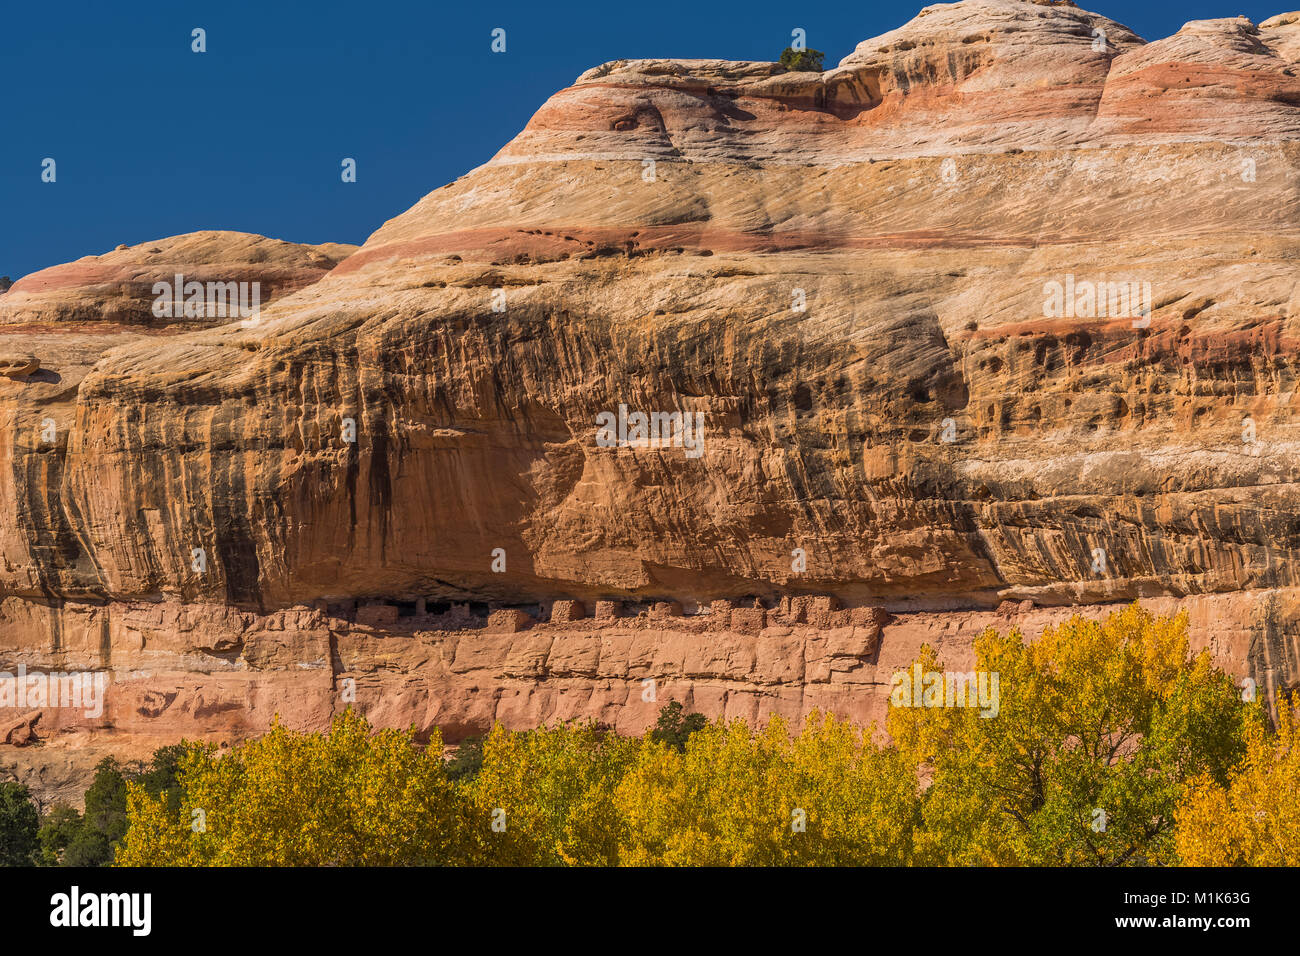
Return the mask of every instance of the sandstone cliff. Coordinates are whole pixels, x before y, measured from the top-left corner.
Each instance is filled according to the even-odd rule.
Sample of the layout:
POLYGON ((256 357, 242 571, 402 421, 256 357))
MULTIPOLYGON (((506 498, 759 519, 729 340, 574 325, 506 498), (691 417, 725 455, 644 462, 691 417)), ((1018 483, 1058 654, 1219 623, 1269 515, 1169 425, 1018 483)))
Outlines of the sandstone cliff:
MULTIPOLYGON (((259 322, 126 341, 60 393, 58 446, 39 453, 22 444, 45 399, 30 374, 5 383, 12 473, 0 485, 3 654, 34 665, 109 668, 115 677, 108 716, 92 727, 52 714, 36 732, 100 741, 257 732, 275 711, 318 727, 353 694, 380 723, 443 725, 449 736, 582 714, 639 730, 657 707, 641 700, 642 680, 711 714, 830 709, 876 719, 891 667, 926 640, 946 644, 954 661, 1007 600, 1029 634, 1080 604, 1093 614, 1133 597, 1194 611, 1196 640, 1267 692, 1300 678, 1296 375, 1300 233, 1300 14, 1194 22, 1156 43, 1077 7, 1002 0, 934 5, 821 74, 789 74, 769 62, 615 61, 582 74, 486 165, 423 198, 323 276, 265 308, 259 322), (440 602, 501 607, 560 599, 680 602, 689 611, 763 601, 772 621, 706 617, 566 620, 494 636, 490 618, 429 610, 440 602), (677 447, 603 447, 598 422, 620 408, 699 415, 702 455, 677 447), (801 622, 790 599, 818 594, 894 620, 801 622)), ((0 298, 0 325, 13 298, 47 291, 37 273, 0 298)))

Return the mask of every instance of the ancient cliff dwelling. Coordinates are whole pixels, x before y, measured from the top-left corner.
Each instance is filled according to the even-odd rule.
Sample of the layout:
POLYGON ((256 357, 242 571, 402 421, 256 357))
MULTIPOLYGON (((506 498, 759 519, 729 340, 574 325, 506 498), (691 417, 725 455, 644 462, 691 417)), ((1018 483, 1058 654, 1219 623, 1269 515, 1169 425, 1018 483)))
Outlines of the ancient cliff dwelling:
POLYGON ((0 771, 48 800, 79 801, 100 758, 141 759, 183 737, 233 748, 281 721, 293 730, 322 731, 350 705, 373 724, 459 741, 578 718, 630 735, 650 729, 668 700, 711 718, 802 720, 814 710, 883 727, 894 676, 928 646, 959 672, 974 667, 973 641, 990 627, 1034 637, 1078 614, 1097 620, 1137 600, 1154 614, 1188 612, 1191 646, 1265 699, 1300 685, 1300 272, 1300 14, 1199 20, 1149 42, 1118 22, 1065 2, 968 0, 931 6, 819 71, 729 60, 622 59, 593 66, 562 90, 536 90, 539 109, 493 157, 383 222, 361 245, 308 245, 213 229, 130 244, 16 277, 0 303, 0 667, 107 675, 102 713, 55 707, 0 708, 0 771))

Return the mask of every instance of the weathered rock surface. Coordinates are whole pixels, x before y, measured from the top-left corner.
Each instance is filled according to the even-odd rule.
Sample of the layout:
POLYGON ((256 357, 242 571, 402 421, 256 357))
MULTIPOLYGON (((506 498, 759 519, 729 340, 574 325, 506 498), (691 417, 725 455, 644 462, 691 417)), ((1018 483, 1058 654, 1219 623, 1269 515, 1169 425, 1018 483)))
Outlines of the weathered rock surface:
MULTIPOLYGON (((749 631, 744 607, 678 617, 652 617, 648 609, 605 618, 536 621, 517 631, 501 631, 464 607, 420 614, 392 605, 393 624, 367 625, 358 611, 293 608, 266 614, 233 611, 225 605, 115 603, 99 607, 70 603, 53 610, 11 598, 0 604, 0 627, 31 634, 43 627, 62 635, 58 651, 39 641, 6 652, 31 671, 96 669, 109 675, 102 713, 92 717, 69 707, 50 707, 0 722, 0 734, 13 730, 23 746, 0 746, 0 772, 26 782, 42 799, 79 801, 97 758, 109 752, 124 760, 147 759, 153 748, 183 737, 229 745, 264 731, 276 714, 291 729, 322 730, 333 714, 354 705, 380 726, 413 727, 421 737, 437 726, 450 744, 500 723, 517 729, 571 718, 596 720, 625 733, 643 733, 669 699, 711 715, 759 721, 776 712, 796 722, 815 708, 883 726, 893 674, 909 667, 924 643, 933 647, 950 670, 973 667, 972 641, 988 628, 1017 629, 1029 640, 1076 612, 1098 618, 1114 609, 1108 605, 880 614, 852 608, 811 623, 789 602, 767 611, 763 628, 749 631)), ((1300 613, 1300 591, 1268 591, 1145 600, 1152 612, 1189 611, 1193 648, 1209 648, 1217 664, 1239 678, 1258 674, 1264 694, 1297 672, 1297 641, 1287 622, 1300 613)))
POLYGON ((177 274, 183 275, 187 282, 258 282, 264 304, 311 284, 356 250, 355 246, 332 243, 317 246, 301 245, 249 234, 225 231, 202 231, 115 249, 111 252, 44 269, 16 281, 0 301, 0 330, 7 326, 83 325, 97 330, 117 326, 179 330, 222 324, 215 316, 155 316, 155 282, 173 282, 177 274))
POLYGON ((69 511, 62 488, 68 438, 76 427, 78 392, 83 379, 107 351, 132 342, 152 346, 187 329, 228 323, 232 319, 215 316, 160 318, 154 315, 155 282, 175 283, 178 273, 188 283, 258 283, 260 303, 265 305, 320 278, 357 247, 334 244, 303 246, 242 233, 208 231, 168 238, 49 268, 22 279, 0 298, 0 457, 8 466, 0 470, 0 594, 41 598, 102 593, 95 584, 94 559, 79 543, 78 517, 69 511))
MULTIPOLYGON (((818 705, 865 720, 881 716, 878 671, 937 641, 958 656, 1004 602, 1035 602, 1031 630, 1085 605, 1091 614, 1132 598, 1193 609, 1196 638, 1266 690, 1297 681, 1300 506, 1296 385, 1300 217, 1300 15, 1200 21, 1149 45, 1120 24, 1068 5, 971 0, 932 7, 820 74, 787 74, 771 63, 614 61, 555 95, 490 163, 427 196, 317 281, 265 308, 257 327, 226 326, 123 344, 61 393, 57 447, 34 451, 35 407, 0 427, 14 475, 0 483, 2 646, 44 661, 114 669, 112 733, 45 715, 36 735, 253 734, 278 710, 314 727, 343 705, 344 678, 374 720, 461 733, 583 714, 639 730, 658 707, 640 700, 644 678, 711 714, 798 713, 818 705), (677 447, 603 447, 597 416, 620 408, 702 415, 702 455, 677 447), (542 625, 523 612, 408 633, 403 616, 432 601, 475 601, 495 609, 554 598, 581 601, 596 617, 542 625), (858 627, 772 623, 783 599, 821 595, 895 614, 871 644, 858 627), (670 606, 643 628, 608 614, 612 598, 670 606), (670 613, 741 597, 725 628, 670 613)), ((0 300, 0 324, 13 296, 38 292, 25 278, 0 300)))

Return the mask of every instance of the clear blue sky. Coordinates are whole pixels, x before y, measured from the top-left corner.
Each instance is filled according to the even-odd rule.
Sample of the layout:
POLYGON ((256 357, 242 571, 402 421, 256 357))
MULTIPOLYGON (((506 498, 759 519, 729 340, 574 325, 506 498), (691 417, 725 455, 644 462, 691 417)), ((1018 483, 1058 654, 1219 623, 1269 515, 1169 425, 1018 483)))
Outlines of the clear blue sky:
MULTIPOLYGON (((775 60, 796 26, 835 64, 861 40, 900 26, 926 4, 922 0, 834 1, 817 3, 654 0, 555 0, 548 2, 341 0, 95 0, 12 2, 4 10, 0 43, 0 274, 17 278, 36 269, 129 244, 202 229, 233 229, 301 242, 362 242, 372 231, 431 191, 489 159, 551 94, 588 68, 611 59, 659 56, 775 60), (339 174, 343 157, 357 158, 358 182, 344 185, 339 174), (507 53, 492 54, 490 32, 496 26, 507 30, 507 53), (207 29, 207 53, 190 50, 193 27, 207 29), (57 183, 40 182, 44 157, 57 161, 57 183)), ((1172 33, 1187 20, 1243 14, 1257 21, 1288 9, 1232 0, 1100 0, 1082 5, 1126 24, 1148 40, 1172 33)))

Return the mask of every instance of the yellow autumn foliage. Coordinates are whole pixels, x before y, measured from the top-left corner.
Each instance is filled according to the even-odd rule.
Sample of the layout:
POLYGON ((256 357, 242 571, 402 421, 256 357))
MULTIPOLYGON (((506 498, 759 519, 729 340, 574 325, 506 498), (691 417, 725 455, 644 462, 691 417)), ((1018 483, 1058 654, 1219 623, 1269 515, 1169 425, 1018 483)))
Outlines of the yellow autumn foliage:
POLYGON ((508 732, 498 724, 485 743, 482 768, 466 788, 474 811, 473 829, 483 848, 482 862, 496 865, 615 865, 619 859, 620 819, 612 800, 615 788, 640 745, 640 740, 603 731, 590 724, 571 723, 527 732, 508 732))
MULTIPOLYGON (((515 733, 498 726, 452 780, 437 733, 421 745, 411 732, 378 731, 351 710, 336 718, 327 733, 295 733, 276 723, 266 735, 225 752, 197 746, 180 764, 178 792, 153 797, 135 784, 128 793, 128 831, 116 859, 117 865, 667 865, 690 866, 885 865, 1057 865, 1295 863, 1300 859, 1300 762, 1295 711, 1286 709, 1277 733, 1270 730, 1260 705, 1244 702, 1229 678, 1188 647, 1186 617, 1155 618, 1135 605, 1100 622, 1074 617, 1027 644, 1019 633, 986 632, 975 645, 975 673, 997 674, 996 698, 979 707, 895 700, 888 713, 889 738, 815 711, 796 729, 777 716, 756 728, 744 722, 683 717, 680 707, 664 709, 659 728, 632 738, 580 721, 515 733)), ((944 669, 935 652, 924 647, 914 666, 920 674, 944 669)))
MULTIPOLYGON (((1002 636, 991 629, 976 642, 976 671, 998 676, 997 716, 985 717, 974 707, 891 706, 887 728, 922 776, 929 779, 916 843, 917 862, 934 865, 1146 865, 1176 862, 1172 836, 1175 809, 1188 781, 1201 773, 1222 781, 1242 754, 1245 729, 1260 722, 1260 708, 1243 703, 1230 678, 1212 667, 1207 653, 1189 654, 1186 616, 1154 618, 1136 603, 1100 622, 1075 616, 1027 644, 1016 629, 1002 636)), ((920 662, 923 671, 943 670, 928 647, 920 662)))
POLYGON ((1246 758, 1225 786, 1207 775, 1197 779, 1177 811, 1176 841, 1178 854, 1185 865, 1208 866, 1300 866, 1300 698, 1277 700, 1278 726, 1275 735, 1259 724, 1248 729, 1246 758))
POLYGON ((364 719, 350 710, 335 719, 328 734, 292 733, 277 722, 266 735, 223 755, 210 750, 194 750, 181 765, 181 813, 169 813, 164 797, 152 798, 137 784, 128 791, 128 832, 115 861, 120 865, 241 865, 264 866, 397 865, 464 863, 474 860, 464 800, 447 778, 437 733, 425 749, 412 746, 411 734, 389 730, 373 733, 364 719))
POLYGON ((873 744, 870 732, 814 711, 793 740, 785 721, 774 716, 761 731, 752 731, 743 721, 715 722, 692 734, 683 752, 649 741, 619 787, 617 800, 626 828, 620 862, 632 865, 900 865, 911 861, 911 833, 917 820, 917 782, 913 769, 902 762, 898 749, 873 744))

